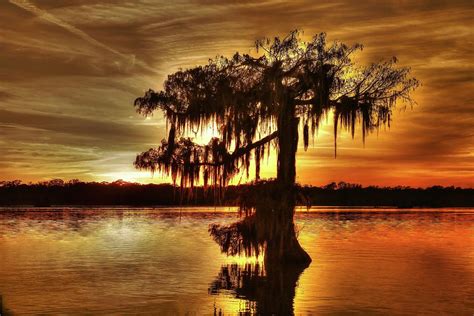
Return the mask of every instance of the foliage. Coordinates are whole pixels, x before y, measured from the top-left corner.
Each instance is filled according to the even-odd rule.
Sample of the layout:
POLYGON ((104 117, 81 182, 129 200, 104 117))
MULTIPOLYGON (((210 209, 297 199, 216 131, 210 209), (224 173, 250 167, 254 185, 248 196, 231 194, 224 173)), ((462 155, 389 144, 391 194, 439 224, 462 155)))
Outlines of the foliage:
POLYGON ((361 125, 363 138, 375 129, 390 122, 390 115, 397 100, 410 101, 410 92, 418 86, 417 80, 409 77, 409 68, 396 68, 396 58, 364 67, 356 66, 352 60, 353 54, 363 48, 359 43, 351 46, 337 42, 328 45, 324 32, 315 36, 308 43, 302 40, 298 31, 294 31, 284 38, 265 39, 256 41, 256 55, 236 53, 232 58, 220 57, 213 59, 206 65, 178 71, 168 76, 161 91, 148 90, 144 95, 135 100, 135 106, 138 112, 148 117, 157 109, 164 113, 169 129, 168 139, 162 141, 160 146, 139 154, 135 162, 136 168, 171 174, 174 183, 179 182, 181 187, 194 186, 201 178, 206 187, 208 183, 224 187, 232 177, 242 170, 248 173, 251 159, 256 163, 256 178, 259 178, 260 161, 267 155, 272 144, 279 150, 279 128, 283 120, 287 119, 285 109, 290 109, 290 115, 295 115, 303 131, 304 147, 308 146, 310 137, 314 137, 322 119, 332 111, 334 118, 335 153, 337 134, 340 129, 351 131, 353 138, 357 123, 361 125), (209 125, 218 126, 219 137, 214 138, 206 145, 195 144, 188 134, 201 131, 209 125))

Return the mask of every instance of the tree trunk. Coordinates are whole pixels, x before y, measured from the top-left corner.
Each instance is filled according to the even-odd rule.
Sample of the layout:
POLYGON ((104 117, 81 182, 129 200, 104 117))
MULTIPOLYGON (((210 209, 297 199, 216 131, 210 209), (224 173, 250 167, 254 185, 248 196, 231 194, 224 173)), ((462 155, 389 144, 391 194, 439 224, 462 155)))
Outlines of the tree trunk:
POLYGON ((223 226, 216 225, 210 228, 210 233, 220 245, 223 252, 234 254, 244 251, 251 253, 253 248, 258 254, 260 247, 264 248, 266 265, 295 264, 306 266, 311 262, 310 256, 303 250, 298 241, 293 220, 296 202, 296 188, 295 184, 296 170, 295 164, 298 141, 298 124, 299 120, 295 115, 294 105, 283 101, 284 105, 278 120, 278 137, 279 145, 277 175, 277 180, 260 188, 250 194, 255 207, 255 214, 239 222, 229 226, 223 226))
POLYGON ((298 124, 299 120, 295 115, 295 107, 290 103, 284 102, 278 121, 279 137, 279 145, 277 175, 277 195, 272 197, 271 205, 262 206, 266 209, 256 210, 257 222, 266 224, 269 232, 265 254, 266 261, 275 263, 308 264, 312 261, 307 253, 300 245, 297 239, 293 217, 295 208, 296 200, 295 184, 296 170, 295 164, 298 141, 298 124))

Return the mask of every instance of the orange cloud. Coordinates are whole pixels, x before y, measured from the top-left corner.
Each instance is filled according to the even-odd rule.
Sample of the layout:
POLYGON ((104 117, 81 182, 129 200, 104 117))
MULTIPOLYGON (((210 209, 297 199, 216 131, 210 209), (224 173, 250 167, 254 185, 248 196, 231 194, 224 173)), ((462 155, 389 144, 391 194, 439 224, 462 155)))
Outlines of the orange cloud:
MULTIPOLYGON (((141 181, 166 181, 156 176, 151 180, 148 174, 137 175, 131 166, 135 154, 158 143, 165 136, 164 123, 158 113, 150 122, 133 113, 132 100, 148 88, 159 89, 167 74, 183 67, 206 63, 208 58, 221 54, 230 55, 236 51, 249 52, 255 39, 265 36, 282 35, 295 28, 302 28, 306 37, 325 30, 329 37, 349 43, 360 42, 366 47, 359 57, 364 63, 396 55, 402 65, 412 66, 413 74, 424 84, 414 96, 418 103, 413 109, 395 112, 391 129, 369 137, 364 145, 358 132, 355 140, 344 134, 340 135, 338 157, 334 160, 331 119, 320 131, 313 148, 298 151, 298 182, 319 185, 334 181, 358 182, 363 184, 428 186, 436 184, 474 186, 474 122, 472 60, 473 9, 471 1, 360 1, 344 0, 323 4, 312 1, 246 1, 225 3, 218 1, 161 2, 148 0, 139 2, 94 0, 38 1, 13 1, 0 3, 0 88, 0 178, 33 181, 55 177, 91 180, 110 180, 109 175, 120 174, 133 175, 141 181), (137 64, 132 67, 122 67, 136 55, 137 64)), ((264 167, 263 175, 272 176, 275 170, 271 159, 269 165, 264 167)))

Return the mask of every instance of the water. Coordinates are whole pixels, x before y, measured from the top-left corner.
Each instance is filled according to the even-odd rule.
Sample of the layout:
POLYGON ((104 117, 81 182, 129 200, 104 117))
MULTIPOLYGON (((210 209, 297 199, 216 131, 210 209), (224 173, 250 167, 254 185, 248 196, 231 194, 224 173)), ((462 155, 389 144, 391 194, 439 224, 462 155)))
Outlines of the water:
POLYGON ((429 314, 473 315, 474 308, 474 210, 459 209, 423 210, 357 209, 314 209, 309 212, 298 212, 296 216, 300 242, 314 260, 305 271, 288 271, 276 278, 266 271, 260 258, 226 257, 208 235, 207 228, 212 223, 230 223, 238 219, 235 210, 224 208, 150 209, 96 209, 84 208, 4 209, 0 211, 0 293, 3 297, 4 309, 14 314, 161 314, 235 314, 239 312, 262 312, 258 308, 271 302, 286 312, 293 310, 295 314, 373 314, 386 315, 429 314), (283 286, 276 286, 272 280, 283 280, 283 286))

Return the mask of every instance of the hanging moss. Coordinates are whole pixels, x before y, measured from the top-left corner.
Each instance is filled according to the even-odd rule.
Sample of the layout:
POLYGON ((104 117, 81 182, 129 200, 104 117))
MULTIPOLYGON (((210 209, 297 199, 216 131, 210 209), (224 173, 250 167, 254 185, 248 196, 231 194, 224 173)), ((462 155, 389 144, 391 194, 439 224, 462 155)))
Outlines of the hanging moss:
POLYGON ((322 33, 317 35, 309 42, 302 41, 297 30, 282 39, 278 38, 256 41, 257 53, 263 53, 258 57, 237 53, 231 58, 220 57, 210 60, 207 65, 179 71, 168 76, 161 91, 148 90, 143 96, 134 100, 137 111, 144 115, 150 115, 156 110, 162 110, 170 127, 168 140, 159 147, 140 154, 134 163, 138 168, 170 174, 173 180, 192 187, 204 173, 206 182, 214 185, 225 186, 231 178, 241 171, 248 173, 251 159, 256 160, 256 175, 258 179, 260 162, 274 137, 253 147, 262 133, 270 134, 276 131, 276 122, 282 106, 282 96, 295 107, 295 113, 301 118, 305 150, 309 144, 309 121, 313 139, 321 121, 332 110, 334 114, 334 124, 335 152, 338 129, 346 129, 354 138, 357 122, 361 122, 362 138, 380 126, 389 124, 391 111, 397 100, 410 101, 409 94, 418 84, 416 80, 408 77, 409 68, 395 68, 396 59, 371 65, 365 68, 356 67, 350 57, 363 47, 358 44, 350 46, 340 43, 326 44, 326 35, 322 33), (221 137, 213 139, 207 146, 195 144, 186 134, 202 130, 211 124, 217 125, 221 137))

